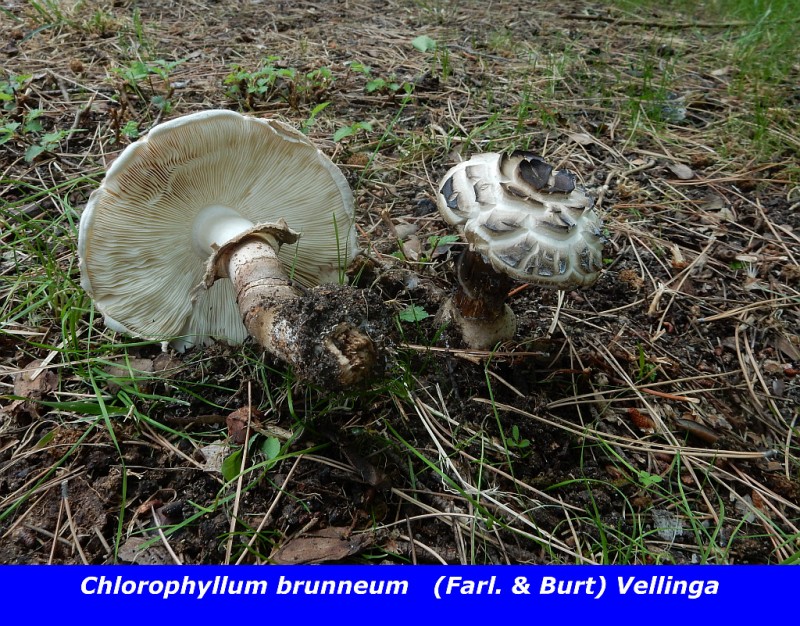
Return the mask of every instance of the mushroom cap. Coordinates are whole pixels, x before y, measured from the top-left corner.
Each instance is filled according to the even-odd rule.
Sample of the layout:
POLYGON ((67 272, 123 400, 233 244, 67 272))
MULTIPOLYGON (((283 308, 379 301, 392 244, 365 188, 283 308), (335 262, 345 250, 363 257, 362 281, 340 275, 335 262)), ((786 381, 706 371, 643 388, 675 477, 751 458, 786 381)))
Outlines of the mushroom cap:
POLYGON ((212 338, 236 345, 247 337, 230 278, 220 278, 208 286, 203 283, 211 250, 204 250, 192 233, 204 208, 212 218, 234 216, 234 230, 239 233, 243 227, 277 223, 282 219, 302 236, 295 245, 284 245, 279 253, 289 276, 306 286, 338 281, 340 269, 350 263, 357 252, 352 193, 341 171, 300 132, 280 121, 258 119, 227 110, 212 110, 181 117, 154 127, 147 136, 128 146, 109 168, 100 187, 92 193, 80 221, 78 248, 82 286, 92 297, 111 329, 155 340, 185 338, 175 344, 179 349, 195 343, 210 343, 212 338))
POLYGON ((477 155, 451 168, 444 176, 438 190, 437 201, 441 215, 449 224, 459 227, 468 241, 491 262, 493 268, 521 281, 562 289, 588 285, 596 280, 602 267, 602 221, 593 207, 593 201, 575 181, 575 175, 565 170, 555 170, 540 157, 528 152, 517 151, 510 154, 486 153, 477 155))

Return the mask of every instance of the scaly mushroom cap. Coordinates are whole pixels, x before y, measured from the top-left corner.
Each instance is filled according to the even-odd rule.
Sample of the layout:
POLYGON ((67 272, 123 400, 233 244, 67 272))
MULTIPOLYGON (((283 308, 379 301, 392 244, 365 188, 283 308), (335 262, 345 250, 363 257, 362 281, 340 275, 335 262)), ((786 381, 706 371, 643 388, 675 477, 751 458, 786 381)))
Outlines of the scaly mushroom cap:
POLYGON ((447 222, 462 229, 467 240, 490 261, 494 269, 521 281, 563 289, 591 284, 595 281, 602 266, 603 241, 600 216, 592 209, 593 201, 575 181, 575 175, 565 170, 555 170, 540 157, 527 152, 517 151, 509 155, 493 153, 480 154, 451 168, 442 179, 437 197, 440 212, 447 222))
POLYGON ((257 119, 221 109, 184 116, 154 127, 146 137, 128 146, 110 167, 101 186, 93 193, 81 217, 78 246, 82 287, 93 297, 109 328, 154 340, 185 337, 179 348, 213 338, 235 344, 247 338, 230 280, 222 277, 209 286, 203 283, 208 262, 220 245, 250 231, 258 234, 283 220, 301 235, 296 245, 284 245, 279 254, 289 275, 305 286, 337 281, 339 270, 351 262, 357 251, 352 194, 342 172, 299 131, 278 121, 257 119))

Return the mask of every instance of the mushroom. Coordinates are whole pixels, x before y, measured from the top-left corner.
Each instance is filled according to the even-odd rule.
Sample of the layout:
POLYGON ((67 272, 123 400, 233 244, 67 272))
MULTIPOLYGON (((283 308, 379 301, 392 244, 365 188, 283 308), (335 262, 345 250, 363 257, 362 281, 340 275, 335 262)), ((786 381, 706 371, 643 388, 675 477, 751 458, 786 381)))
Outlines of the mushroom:
POLYGON ((181 117, 154 127, 146 137, 128 146, 110 167, 100 187, 92 193, 80 221, 78 248, 82 286, 93 298, 109 329, 155 340, 170 341, 177 350, 218 340, 236 346, 250 335, 268 351, 293 365, 300 376, 320 382, 348 386, 372 373, 377 359, 367 322, 350 313, 362 305, 354 293, 349 306, 344 288, 314 286, 336 281, 357 253, 352 193, 341 171, 300 132, 280 121, 259 119, 224 110, 212 110, 181 117), (326 306, 323 301, 332 298, 337 302, 326 306))
POLYGON ((510 154, 486 153, 477 155, 453 167, 445 174, 438 188, 437 201, 441 215, 449 224, 458 227, 470 245, 456 261, 458 287, 453 297, 445 302, 440 313, 440 320, 453 322, 460 332, 466 345, 475 348, 488 348, 512 337, 516 330, 516 319, 505 299, 514 280, 560 289, 591 285, 597 278, 602 265, 603 240, 600 217, 592 207, 594 202, 575 181, 575 175, 567 170, 555 170, 538 155, 516 150, 510 154))

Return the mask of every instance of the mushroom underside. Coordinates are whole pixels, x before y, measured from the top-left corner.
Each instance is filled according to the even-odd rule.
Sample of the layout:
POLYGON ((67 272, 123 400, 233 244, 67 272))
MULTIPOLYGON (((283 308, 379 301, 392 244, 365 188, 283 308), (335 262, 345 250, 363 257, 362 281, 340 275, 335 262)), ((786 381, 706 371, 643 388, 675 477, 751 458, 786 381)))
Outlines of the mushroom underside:
POLYGON ((82 285, 91 296, 111 329, 150 339, 170 342, 178 349, 219 340, 236 345, 250 335, 269 352, 292 364, 300 378, 332 387, 350 385, 378 373, 381 360, 377 342, 370 337, 381 307, 363 306, 370 299, 350 287, 314 287, 337 279, 357 253, 352 192, 342 172, 300 132, 284 123, 224 110, 211 110, 185 116, 157 125, 144 137, 125 148, 110 167, 100 187, 93 192, 81 217, 78 241, 82 285))

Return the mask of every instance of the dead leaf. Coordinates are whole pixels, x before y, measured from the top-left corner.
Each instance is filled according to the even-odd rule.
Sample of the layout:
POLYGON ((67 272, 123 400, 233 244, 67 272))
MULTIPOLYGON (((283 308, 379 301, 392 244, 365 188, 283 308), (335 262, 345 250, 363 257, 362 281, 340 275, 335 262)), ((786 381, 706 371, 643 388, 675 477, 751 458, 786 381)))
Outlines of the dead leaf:
POLYGON ((154 370, 153 360, 145 358, 130 358, 121 365, 111 365, 105 368, 104 371, 114 377, 126 378, 130 378, 132 374, 143 373, 152 373, 154 370))
POLYGON ((673 542, 684 534, 685 530, 682 520, 674 513, 666 509, 659 509, 653 508, 652 513, 655 533, 666 542, 673 542))
POLYGON ((139 564, 140 565, 154 565, 173 564, 173 561, 164 547, 150 539, 143 537, 130 537, 120 547, 117 554, 118 559, 123 562, 139 564))
POLYGON ((786 367, 785 365, 773 359, 765 359, 762 363, 762 368, 765 373, 772 376, 783 374, 783 372, 786 367))
POLYGON ((342 446, 341 451, 356 470, 365 483, 381 491, 389 489, 391 485, 389 478, 380 470, 374 465, 350 448, 346 446, 342 446))
POLYGON ((414 235, 418 232, 419 228, 419 224, 414 223, 414 224, 402 222, 395 224, 395 233, 397 237, 401 240, 403 240, 414 235))
POLYGON ((230 448, 227 442, 221 440, 214 442, 199 449, 205 461, 204 468, 206 472, 221 473, 223 462, 230 452, 230 448))
POLYGON ((415 236, 410 236, 407 241, 401 243, 402 252, 406 259, 412 261, 416 261, 420 258, 421 244, 419 238, 415 236))
POLYGON ((14 389, 14 394, 20 396, 31 399, 40 399, 55 390, 58 384, 58 377, 56 373, 48 369, 41 370, 37 368, 43 363, 38 360, 30 363, 26 369, 18 374, 15 378, 14 389))
POLYGON ((735 497, 735 494, 731 493, 731 498, 734 503, 734 509, 738 515, 742 516, 743 521, 747 523, 753 523, 756 519, 755 507, 750 495, 746 495, 739 497, 735 497))
POLYGON ((728 208, 729 205, 725 198, 715 193, 710 193, 705 198, 700 208, 702 211, 717 211, 728 208))
POLYGON ((701 440, 711 444, 717 443, 721 435, 712 429, 691 419, 678 418, 674 421, 676 426, 701 440))
POLYGON ((9 407, 12 412, 19 412, 26 413, 35 418, 39 417, 37 402, 47 397, 57 389, 59 381, 58 373, 50 369, 39 369, 43 362, 39 360, 34 360, 26 368, 14 376, 14 395, 24 398, 26 400, 15 400, 9 407))
POLYGON ((258 426, 262 413, 255 409, 249 406, 245 406, 230 413, 226 418, 226 422, 228 429, 228 435, 231 443, 235 445, 243 445, 247 439, 247 428, 249 422, 250 424, 250 433, 252 437, 253 428, 258 426))
POLYGON ((595 142, 593 137, 586 133, 577 133, 567 132, 566 135, 574 142, 580 145, 586 146, 591 144, 595 142))
POLYGON ((695 175, 693 170, 688 166, 684 164, 675 162, 671 162, 666 165, 679 179, 683 180, 687 180, 692 179, 695 175))
POLYGON ((329 527, 289 539, 272 558, 274 564, 312 564, 333 561, 338 561, 358 553, 369 546, 375 541, 372 534, 351 535, 348 527, 329 527))
POLYGON ((167 377, 168 377, 175 373, 183 364, 181 360, 166 352, 162 352, 153 359, 153 372, 157 372, 167 377))
POLYGON ((793 335, 785 336, 781 334, 774 339, 774 344, 777 349, 792 360, 795 361, 800 361, 800 337, 793 335))
POLYGON ((109 375, 109 379, 105 381, 106 387, 110 393, 116 393, 121 388, 119 383, 126 382, 130 383, 136 381, 140 374, 148 374, 154 372, 154 365, 152 359, 140 358, 130 358, 119 365, 110 365, 104 368, 104 372, 109 375))

